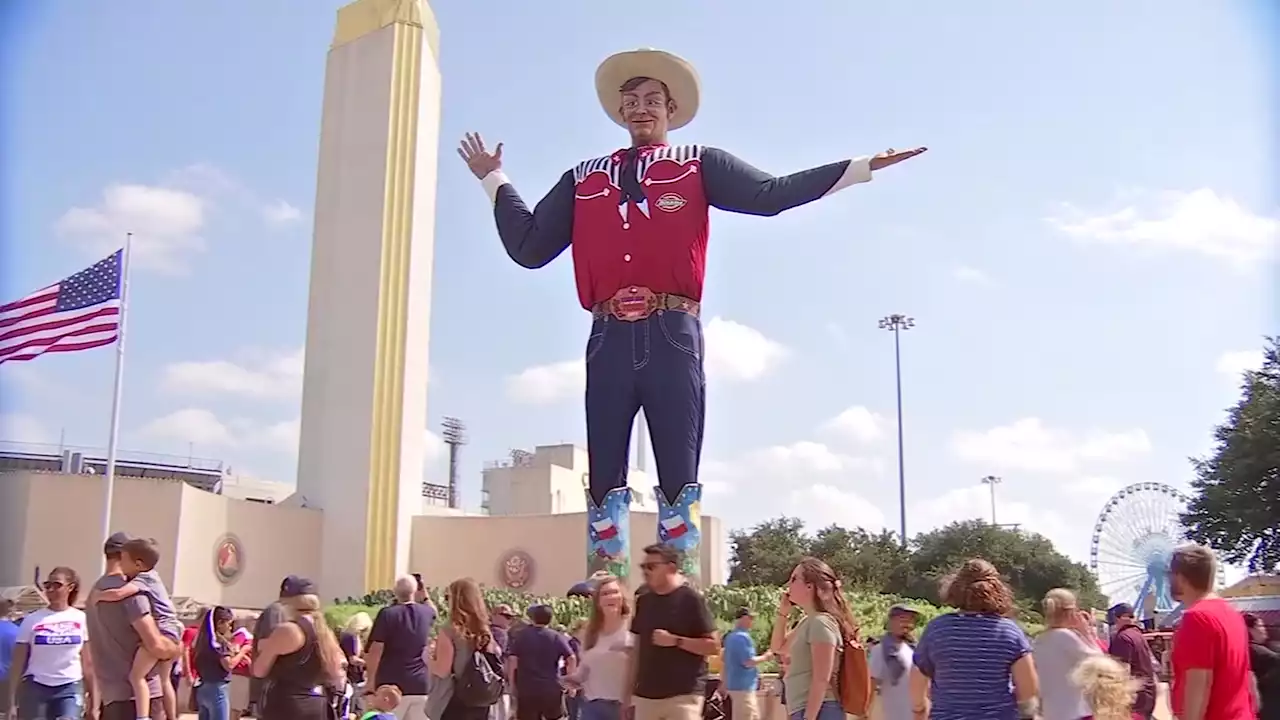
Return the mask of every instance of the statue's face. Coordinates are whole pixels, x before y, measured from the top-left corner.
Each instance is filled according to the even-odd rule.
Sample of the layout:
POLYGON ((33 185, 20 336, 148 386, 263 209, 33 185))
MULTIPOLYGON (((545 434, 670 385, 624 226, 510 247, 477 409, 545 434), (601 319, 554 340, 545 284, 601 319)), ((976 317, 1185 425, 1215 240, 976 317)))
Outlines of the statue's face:
POLYGON ((666 90, 661 82, 651 79, 646 79, 634 87, 621 92, 621 112, 634 141, 638 144, 655 139, 665 139, 671 115, 675 108, 674 102, 669 98, 666 90))

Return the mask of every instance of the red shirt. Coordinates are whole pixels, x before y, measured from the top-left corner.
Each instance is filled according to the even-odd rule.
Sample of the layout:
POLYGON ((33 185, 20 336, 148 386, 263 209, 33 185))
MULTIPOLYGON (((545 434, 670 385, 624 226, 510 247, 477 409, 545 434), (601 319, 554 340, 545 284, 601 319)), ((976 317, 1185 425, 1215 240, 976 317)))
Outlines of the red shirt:
POLYGON ((1222 598, 1209 598, 1199 602, 1184 612, 1172 638, 1172 673, 1171 704, 1174 717, 1184 717, 1186 677, 1190 670, 1208 670, 1213 673, 1204 716, 1204 720, 1251 720, 1256 717, 1250 682, 1250 665, 1247 630, 1241 614, 1222 598))
POLYGON ((187 661, 187 665, 192 679, 198 679, 198 675, 195 668, 194 657, 194 646, 199 632, 197 627, 186 627, 183 631, 181 639, 187 661))
POLYGON ((797 207, 871 178, 869 159, 847 160, 776 178, 719 149, 695 145, 671 146, 661 145, 619 150, 611 155, 583 162, 567 172, 531 213, 502 172, 491 173, 482 182, 491 194, 499 234, 510 257, 525 268, 543 267, 572 244, 579 299, 586 310, 633 286, 701 301, 705 271, 710 206, 736 213, 769 216, 797 207))
POLYGON ((621 150, 608 157, 582 163, 573 170, 575 180, 572 248, 579 299, 583 307, 588 309, 628 286, 646 287, 656 293, 671 293, 701 301, 709 225, 708 206, 701 173, 701 148, 697 146, 640 147, 636 164, 647 207, 631 202, 620 204, 620 176, 627 151, 621 150))

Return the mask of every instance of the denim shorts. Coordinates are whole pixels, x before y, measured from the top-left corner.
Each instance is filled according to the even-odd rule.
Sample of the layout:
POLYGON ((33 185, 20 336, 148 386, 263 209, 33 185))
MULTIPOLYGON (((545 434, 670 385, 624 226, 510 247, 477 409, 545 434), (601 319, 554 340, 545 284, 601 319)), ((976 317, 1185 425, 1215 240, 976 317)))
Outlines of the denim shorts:
POLYGON ((56 686, 49 686, 38 683, 29 677, 23 679, 17 696, 19 710, 17 714, 17 720, 79 720, 83 714, 84 699, 81 681, 77 681, 56 686))

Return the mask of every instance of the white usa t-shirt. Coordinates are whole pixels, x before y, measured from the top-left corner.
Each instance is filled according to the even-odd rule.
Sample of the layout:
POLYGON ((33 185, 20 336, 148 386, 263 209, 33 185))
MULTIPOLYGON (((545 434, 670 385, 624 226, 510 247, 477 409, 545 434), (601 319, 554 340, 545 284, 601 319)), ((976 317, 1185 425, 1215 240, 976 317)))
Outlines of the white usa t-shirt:
POLYGON ((28 662, 25 676, 42 685, 54 687, 82 680, 81 651, 85 643, 89 641, 85 612, 76 608, 54 611, 47 608, 28 614, 20 626, 17 642, 29 645, 28 662))

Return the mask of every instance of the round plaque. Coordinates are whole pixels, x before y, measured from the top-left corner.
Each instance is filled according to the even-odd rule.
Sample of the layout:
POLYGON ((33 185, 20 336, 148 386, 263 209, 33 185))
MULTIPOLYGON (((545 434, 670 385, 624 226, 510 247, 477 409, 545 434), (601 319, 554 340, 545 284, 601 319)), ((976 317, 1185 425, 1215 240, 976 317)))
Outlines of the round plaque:
POLYGON ((512 550, 503 555, 499 563, 498 571, 499 579, 503 586, 512 589, 525 589, 531 584, 534 576, 535 564, 533 559, 528 553, 521 550, 512 550))
POLYGON ((245 560, 243 547, 238 537, 228 534, 223 536, 215 543, 214 556, 214 574, 222 584, 230 584, 237 580, 243 570, 245 560))

